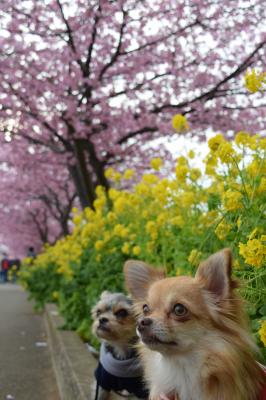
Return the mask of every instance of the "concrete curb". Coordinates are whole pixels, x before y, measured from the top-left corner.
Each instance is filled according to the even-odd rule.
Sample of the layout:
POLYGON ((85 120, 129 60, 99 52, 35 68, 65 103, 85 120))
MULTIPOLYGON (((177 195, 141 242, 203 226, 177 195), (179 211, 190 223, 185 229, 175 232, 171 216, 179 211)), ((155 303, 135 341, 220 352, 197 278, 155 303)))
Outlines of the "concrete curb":
POLYGON ((89 352, 85 345, 75 332, 62 330, 60 328, 64 324, 64 320, 59 314, 56 306, 52 304, 48 304, 45 308, 45 320, 50 348, 60 394, 61 400, 92 400, 94 396, 93 390, 94 378, 94 371, 97 365, 97 361, 89 352))

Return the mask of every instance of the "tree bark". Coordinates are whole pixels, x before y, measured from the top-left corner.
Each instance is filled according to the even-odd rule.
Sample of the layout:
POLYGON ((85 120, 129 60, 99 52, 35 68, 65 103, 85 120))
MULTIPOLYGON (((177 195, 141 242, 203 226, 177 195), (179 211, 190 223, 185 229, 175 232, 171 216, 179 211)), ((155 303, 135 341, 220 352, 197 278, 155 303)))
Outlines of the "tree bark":
POLYGON ((82 208, 89 207, 93 208, 93 203, 95 199, 95 187, 91 176, 88 170, 86 161, 85 157, 84 146, 83 140, 75 139, 74 142, 75 160, 75 164, 69 167, 69 169, 74 181, 82 208))

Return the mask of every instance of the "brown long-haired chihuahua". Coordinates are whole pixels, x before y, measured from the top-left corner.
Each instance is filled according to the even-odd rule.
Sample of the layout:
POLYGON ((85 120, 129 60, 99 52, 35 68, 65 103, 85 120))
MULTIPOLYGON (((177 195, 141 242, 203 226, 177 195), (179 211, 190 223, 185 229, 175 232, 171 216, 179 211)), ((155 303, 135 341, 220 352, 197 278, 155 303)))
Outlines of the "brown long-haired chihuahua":
POLYGON ((140 261, 127 261, 124 268, 125 273, 126 285, 136 303, 137 323, 137 331, 141 340, 140 351, 144 366, 146 379, 150 387, 150 399, 155 400, 162 398, 174 398, 180 400, 259 400, 266 381, 264 371, 254 358, 255 347, 248 330, 242 302, 235 291, 237 285, 231 276, 232 257, 229 248, 216 253, 200 264, 194 278, 183 276, 166 278, 162 270, 154 269, 140 261))

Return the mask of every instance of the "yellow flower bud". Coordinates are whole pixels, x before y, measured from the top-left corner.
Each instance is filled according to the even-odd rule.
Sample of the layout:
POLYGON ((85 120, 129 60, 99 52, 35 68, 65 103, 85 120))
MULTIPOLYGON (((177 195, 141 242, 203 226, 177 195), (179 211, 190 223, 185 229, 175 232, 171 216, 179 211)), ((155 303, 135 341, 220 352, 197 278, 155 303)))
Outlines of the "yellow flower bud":
POLYGON ((181 133, 186 131, 189 129, 189 125, 185 116, 181 114, 176 114, 172 119, 172 125, 174 129, 175 130, 179 133, 181 133))

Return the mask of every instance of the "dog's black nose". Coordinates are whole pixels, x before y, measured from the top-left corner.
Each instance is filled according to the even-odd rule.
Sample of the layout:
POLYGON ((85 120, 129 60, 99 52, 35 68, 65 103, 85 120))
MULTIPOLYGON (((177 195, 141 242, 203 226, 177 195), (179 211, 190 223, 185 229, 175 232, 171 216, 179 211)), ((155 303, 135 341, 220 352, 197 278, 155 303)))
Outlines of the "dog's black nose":
POLYGON ((140 319, 137 324, 137 327, 139 331, 143 331, 144 330, 148 327, 152 325, 153 321, 151 318, 149 318, 145 317, 145 318, 140 319))
POLYGON ((103 317, 99 319, 100 326, 101 325, 106 325, 104 324, 108 323, 109 319, 108 321, 108 318, 103 317))

